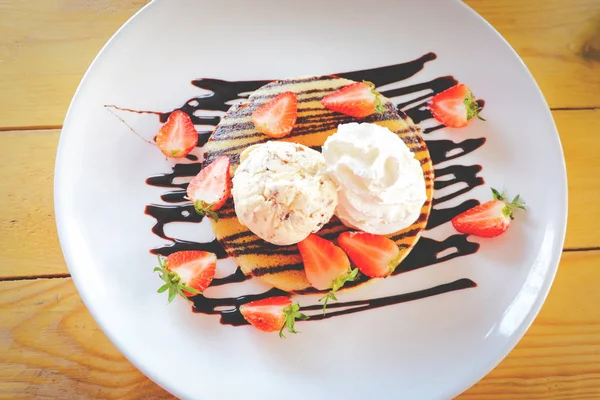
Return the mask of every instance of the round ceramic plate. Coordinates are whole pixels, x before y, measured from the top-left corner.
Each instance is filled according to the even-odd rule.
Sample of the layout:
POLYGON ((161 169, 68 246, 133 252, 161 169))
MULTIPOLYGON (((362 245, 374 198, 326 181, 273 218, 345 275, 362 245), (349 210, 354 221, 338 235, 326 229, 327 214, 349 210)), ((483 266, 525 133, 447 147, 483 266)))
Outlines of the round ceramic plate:
MULTIPOLYGON (((566 176, 561 146, 548 107, 529 72, 510 46, 483 20, 459 1, 380 1, 368 7, 353 7, 347 0, 258 1, 161 0, 152 3, 136 15, 110 41, 87 72, 71 104, 60 140, 56 169, 55 197, 58 228, 67 263, 81 296, 101 328, 132 363, 162 387, 185 399, 280 398, 296 399, 369 398, 444 399, 458 395, 489 372, 513 348, 536 316, 550 288, 560 258, 566 223, 566 176), (261 81, 318 74, 338 74, 374 81, 382 92, 422 125, 437 176, 430 224, 401 274, 341 293, 334 317, 297 323, 300 333, 281 340, 277 334, 265 334, 247 325, 233 326, 219 314, 229 306, 208 310, 215 314, 195 313, 183 298, 167 306, 166 296, 155 293, 161 282, 153 270, 157 263, 152 251, 165 253, 181 247, 209 246, 213 237, 208 221, 196 222, 187 203, 177 203, 177 194, 199 162, 191 158, 176 163, 165 158, 152 142, 165 115, 179 107, 193 114, 201 139, 205 139, 229 105, 245 97, 261 81), (459 211, 491 198, 490 187, 506 190, 511 197, 519 193, 529 209, 519 214, 505 235, 487 240, 459 235, 447 220, 459 211), (488 122, 475 120, 465 129, 438 128, 427 112, 426 103, 432 94, 457 81, 465 83, 486 103, 482 114, 488 122), (157 225, 157 210, 169 210, 170 222, 157 225)), ((254 279, 235 284, 233 260, 220 259, 217 274, 222 285, 205 291, 208 298, 230 298, 269 290, 254 279)), ((317 296, 297 297, 303 306, 317 303, 317 296)), ((191 154, 202 157, 201 147, 191 154)))

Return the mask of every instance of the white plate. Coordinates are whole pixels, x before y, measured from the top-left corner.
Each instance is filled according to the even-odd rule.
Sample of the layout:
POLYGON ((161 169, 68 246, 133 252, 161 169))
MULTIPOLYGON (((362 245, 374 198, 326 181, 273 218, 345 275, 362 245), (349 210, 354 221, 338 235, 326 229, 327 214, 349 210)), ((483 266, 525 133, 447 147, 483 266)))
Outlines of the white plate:
MULTIPOLYGON (((380 0, 367 10, 345 0, 257 1, 162 0, 150 4, 127 23, 104 48, 86 74, 71 104, 60 140, 56 169, 55 195, 57 223, 65 257, 80 294, 99 325, 126 357, 150 378, 179 397, 192 399, 273 398, 303 399, 370 398, 445 399, 459 394, 485 375, 508 354, 529 327, 547 295, 560 258, 566 223, 566 179, 562 150, 548 107, 527 69, 506 42, 474 12, 458 1, 416 1, 380 0), (170 111, 203 92, 189 82, 200 77, 231 80, 268 79, 369 69, 414 60, 431 51, 438 57, 426 63, 422 71, 396 85, 402 87, 449 75, 469 85, 477 96, 487 100, 483 115, 488 122, 475 121, 466 129, 440 129, 425 136, 428 141, 485 138, 487 143, 466 155, 435 166, 437 171, 455 165, 481 165, 485 183, 436 208, 448 208, 472 199, 489 200, 489 186, 508 189, 510 195, 521 194, 530 210, 520 214, 506 234, 494 240, 468 239, 481 244, 480 251, 339 294, 342 301, 413 292, 465 278, 477 282, 477 287, 321 321, 297 323, 301 334, 284 339, 246 327, 220 325, 218 316, 193 314, 184 299, 167 306, 165 296, 156 294, 160 279, 151 272, 157 261, 148 251, 167 242, 150 232, 155 220, 143 213, 147 203, 162 203, 160 196, 167 189, 146 185, 146 177, 169 171, 172 165, 154 146, 143 141, 103 106, 110 104, 140 110, 170 111)), ((137 132, 151 141, 160 125, 156 115, 112 110, 137 132)), ((166 226, 167 235, 201 241, 212 239, 209 224, 177 223, 166 226)), ((448 222, 426 232, 425 236, 439 241, 455 233, 448 222)), ((245 293, 244 285, 229 285, 220 288, 227 295, 245 293)), ((461 183, 435 193, 437 198, 462 189, 461 183)), ((220 277, 234 265, 227 261, 218 263, 220 277)), ((394 98, 399 103, 428 92, 394 98)))

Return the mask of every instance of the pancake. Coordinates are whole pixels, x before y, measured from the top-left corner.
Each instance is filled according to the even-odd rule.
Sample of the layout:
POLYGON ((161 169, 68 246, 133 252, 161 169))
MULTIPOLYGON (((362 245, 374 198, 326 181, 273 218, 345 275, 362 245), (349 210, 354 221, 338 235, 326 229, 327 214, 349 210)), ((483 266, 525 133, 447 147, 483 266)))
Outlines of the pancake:
MULTIPOLYGON (((354 122, 370 122, 386 127, 400 137, 420 161, 426 183, 427 199, 422 208, 418 220, 406 229, 387 236, 396 242, 401 250, 401 259, 405 258, 417 242, 426 225, 431 209, 434 173, 427 147, 420 134, 420 128, 405 114, 397 110, 390 100, 382 97, 384 112, 374 114, 365 118, 355 118, 326 109, 321 104, 321 99, 326 95, 355 82, 334 76, 322 76, 283 80, 270 83, 260 88, 251 94, 247 103, 233 105, 222 119, 204 148, 206 165, 219 156, 224 155, 230 156, 232 176, 239 163, 240 153, 249 146, 276 140, 299 143, 320 151, 326 139, 336 131, 339 124, 354 122), (296 92, 298 103, 298 116, 296 125, 289 135, 281 139, 273 139, 256 130, 251 119, 252 113, 261 105, 269 101, 279 94, 287 91, 296 92)), ((284 246, 273 245, 257 237, 237 220, 231 196, 219 212, 220 218, 218 222, 212 221, 214 233, 228 255, 234 258, 245 274, 258 278, 277 288, 288 291, 300 291, 311 287, 305 276, 302 260, 296 245, 284 246)), ((331 240, 335 239, 340 233, 349 230, 335 217, 316 234, 331 240)))

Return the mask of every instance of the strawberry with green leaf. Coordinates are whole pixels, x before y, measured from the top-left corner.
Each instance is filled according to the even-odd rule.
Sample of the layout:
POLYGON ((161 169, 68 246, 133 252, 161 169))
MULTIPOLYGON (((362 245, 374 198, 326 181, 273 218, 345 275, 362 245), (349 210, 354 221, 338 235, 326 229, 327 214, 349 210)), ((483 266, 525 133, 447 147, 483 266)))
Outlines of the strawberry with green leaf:
POLYGON ((216 211, 222 207, 226 202, 230 194, 231 183, 230 164, 230 159, 226 156, 220 156, 208 165, 202 168, 200 172, 191 180, 187 188, 187 197, 193 202, 196 212, 203 217, 205 215, 218 222, 218 215, 216 211))
POLYGON ((462 233, 488 238, 492 238, 498 236, 506 231, 514 217, 515 211, 519 209, 526 210, 525 205, 518 194, 512 201, 509 201, 506 195, 492 188, 493 195, 494 199, 479 205, 460 214, 452 219, 452 224, 456 230, 462 233))
POLYGON ((363 118, 375 113, 381 113, 385 111, 380 95, 375 89, 375 85, 367 81, 353 83, 325 96, 320 103, 326 108, 344 114, 358 118, 363 118))
POLYGON ((187 299, 192 296, 203 292, 211 283, 215 275, 217 256, 213 253, 202 251, 180 251, 172 254, 165 258, 161 256, 158 257, 160 267, 154 268, 154 272, 159 272, 159 276, 165 283, 158 289, 158 293, 168 292, 168 303, 172 302, 177 295, 187 299))
POLYGON ((279 331, 280 338, 285 338, 284 329, 291 333, 299 333, 294 326, 296 320, 305 320, 309 318, 299 311, 300 307, 298 303, 292 304, 291 298, 287 296, 275 296, 246 303, 240 306, 240 312, 245 319, 253 326, 258 329, 265 332, 270 332, 279 331))
POLYGON ((430 110, 434 118, 446 126, 458 128, 467 126, 471 121, 474 116, 483 121, 486 121, 479 114, 482 108, 475 99, 470 89, 465 84, 458 84, 434 96, 429 103, 430 110))
POLYGON ((355 280, 359 271, 351 268, 348 257, 341 248, 329 241, 315 234, 311 234, 297 245, 304 264, 304 268, 308 282, 315 288, 319 290, 332 289, 318 301, 324 301, 323 308, 324 314, 329 300, 337 301, 336 293, 346 282, 355 280))
POLYGON ((365 232, 348 232, 341 233, 338 237, 337 241, 340 246, 358 268, 362 274, 370 277, 379 278, 383 278, 389 276, 395 269, 400 261, 401 254, 400 249, 393 240, 381 235, 377 235, 365 232))

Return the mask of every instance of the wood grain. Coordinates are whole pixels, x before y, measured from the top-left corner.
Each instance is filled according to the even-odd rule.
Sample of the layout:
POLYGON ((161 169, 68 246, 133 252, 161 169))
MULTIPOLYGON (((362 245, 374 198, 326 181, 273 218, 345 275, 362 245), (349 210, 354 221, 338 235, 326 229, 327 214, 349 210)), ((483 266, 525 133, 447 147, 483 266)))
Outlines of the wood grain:
MULTIPOLYGON (((114 347, 101 332, 82 303, 70 278, 23 281, 0 282, 0 311, 3 317, 0 321, 0 353, 0 398, 20 399, 43 398, 79 399, 165 399, 171 397, 136 370, 114 347)), ((543 310, 526 336, 510 355, 487 377, 459 398, 464 399, 524 400, 547 399, 600 399, 600 308, 600 292, 594 279, 600 260, 600 251, 565 253, 557 278, 543 310)))
POLYGON ((504 361, 485 378, 460 397, 461 400, 480 400, 484 399, 503 400, 527 400, 600 399, 600 307, 600 292, 598 288, 598 268, 600 264, 600 251, 564 253, 555 281, 547 300, 534 323, 523 339, 504 361))
MULTIPOLYGON (((551 108, 600 107, 600 0, 527 0, 502 0, 498 1, 482 0, 466 0, 465 2, 482 16, 499 31, 520 56, 531 71, 548 102, 551 108)), ((485 49, 474 49, 474 51, 485 51, 485 49)))
POLYGON ((569 210, 565 248, 600 248, 600 235, 597 230, 600 225, 600 212, 595 211, 600 197, 600 109, 595 110, 555 111, 553 113, 561 139, 567 167, 568 182, 569 210))
POLYGON ((0 277, 14 277, 36 275, 58 274, 67 272, 57 236, 54 218, 53 195, 53 170, 59 131, 34 131, 0 132, 0 147, 3 151, 3 168, 0 168, 0 179, 2 190, 0 198, 0 236, 2 240, 0 255, 0 277))
POLYGON ((24 281, 0 282, 0 311, 3 317, 0 323, 0 354, 0 398, 5 399, 159 399, 172 398, 133 367, 108 340, 94 322, 81 300, 71 280, 62 278, 24 281))
MULTIPOLYGON (((0 98, 0 128, 7 129, 18 127, 57 127, 61 125, 69 103, 78 83, 96 54, 117 29, 147 1, 143 0, 63 0, 57 1, 35 0, 0 0, 0 84, 3 94, 0 98)), ((522 57, 535 76, 551 107, 600 107, 600 2, 596 0, 569 0, 568 5, 562 0, 505 0, 499 1, 470 0, 466 2, 491 23, 509 42, 522 57)))
MULTIPOLYGON (((37 131, 0 132, 0 148, 5 149, 4 159, 11 168, 0 170, 0 178, 5 196, 0 197, 0 237, 4 238, 5 249, 0 253, 0 278, 56 274, 64 274, 68 272, 64 263, 56 233, 53 205, 53 166, 59 134, 59 130, 37 131), (30 196, 33 187, 37 196, 30 196), (18 265, 13 264, 18 259, 18 265)), ((569 181, 569 219, 565 249, 600 247, 600 235, 596 232, 600 223, 600 211, 595 205, 600 188, 600 153, 598 149, 598 136, 590 133, 600 131, 600 110, 553 111, 561 137, 566 157, 569 181)))
POLYGON ((123 23, 149 1, 147 0, 35 0, 31 1, 11 0, 0 0, 0 87, 2 91, 0 98, 0 127, 30 127, 35 126, 60 127, 71 99, 80 80, 96 55, 105 43, 123 23))

